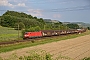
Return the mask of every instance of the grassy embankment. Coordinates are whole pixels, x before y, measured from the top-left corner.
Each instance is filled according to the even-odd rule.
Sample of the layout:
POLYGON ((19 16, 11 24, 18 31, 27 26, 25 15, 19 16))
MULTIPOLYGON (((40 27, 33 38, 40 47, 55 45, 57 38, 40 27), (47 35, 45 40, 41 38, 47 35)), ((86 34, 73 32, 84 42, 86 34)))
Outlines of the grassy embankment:
MULTIPOLYGON (((13 28, 1 27, 0 25, 0 42, 10 41, 15 40, 17 40, 18 36, 18 31, 13 29, 13 28)), ((21 32, 20 35, 21 37, 21 32)))
POLYGON ((81 36, 90 34, 90 31, 87 31, 87 32, 80 34, 67 35, 54 38, 49 38, 45 39, 37 40, 32 43, 33 42, 26 42, 14 44, 2 46, 0 46, 0 53, 3 52, 11 51, 17 49, 28 47, 38 45, 47 43, 54 42, 58 41, 63 40, 74 38, 81 36))

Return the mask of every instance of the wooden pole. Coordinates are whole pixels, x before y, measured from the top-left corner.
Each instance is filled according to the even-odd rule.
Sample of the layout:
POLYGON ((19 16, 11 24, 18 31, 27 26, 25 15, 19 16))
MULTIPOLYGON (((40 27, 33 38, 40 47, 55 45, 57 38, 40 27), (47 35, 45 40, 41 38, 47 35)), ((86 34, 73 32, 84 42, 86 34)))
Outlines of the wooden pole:
POLYGON ((19 21, 18 23, 18 41, 19 39, 19 21))

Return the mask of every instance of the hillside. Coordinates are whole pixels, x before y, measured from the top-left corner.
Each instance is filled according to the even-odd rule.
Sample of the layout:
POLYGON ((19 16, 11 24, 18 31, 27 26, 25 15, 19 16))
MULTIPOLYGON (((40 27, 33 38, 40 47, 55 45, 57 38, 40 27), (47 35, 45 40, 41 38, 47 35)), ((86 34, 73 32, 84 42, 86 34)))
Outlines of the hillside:
POLYGON ((43 18, 32 17, 34 16, 28 15, 29 14, 23 13, 24 12, 8 11, 6 12, 1 16, 1 18, 0 18, 0 25, 4 27, 11 27, 12 28, 18 29, 18 25, 19 25, 19 28, 20 30, 25 29, 25 31, 39 31, 39 30, 50 30, 53 29, 53 30, 58 30, 58 29, 67 29, 65 28, 65 25, 61 25, 63 23, 58 21, 59 20, 43 19, 43 18), (49 22, 48 24, 47 22, 49 22), (60 27, 60 26, 62 26, 60 27), (52 24, 53 23, 53 24, 52 24), (54 27, 54 28, 53 28, 54 27))
POLYGON ((12 11, 8 11, 4 13, 1 17, 0 21, 1 21, 0 25, 6 27, 12 27, 13 28, 17 26, 17 24, 20 24, 21 22, 21 28, 23 25, 23 29, 24 28, 30 28, 31 25, 31 27, 40 26, 42 28, 44 27, 42 27, 45 23, 42 18, 33 17, 33 16, 27 14, 22 12, 20 13, 21 12, 12 11), (26 27, 24 27, 24 26, 25 26, 26 27))
POLYGON ((64 24, 69 24, 74 23, 72 24, 77 24, 81 27, 90 27, 90 24, 89 23, 79 22, 61 22, 64 24))
POLYGON ((76 24, 77 24, 81 27, 90 27, 90 24, 89 23, 77 22, 72 22, 76 24))

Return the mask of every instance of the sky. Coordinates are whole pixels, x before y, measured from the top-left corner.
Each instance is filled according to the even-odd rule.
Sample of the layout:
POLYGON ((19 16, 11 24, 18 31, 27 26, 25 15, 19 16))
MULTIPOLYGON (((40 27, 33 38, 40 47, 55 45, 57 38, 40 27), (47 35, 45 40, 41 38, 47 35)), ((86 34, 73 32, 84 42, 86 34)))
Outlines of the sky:
POLYGON ((27 14, 38 17, 39 18, 47 19, 58 20, 61 22, 79 22, 90 23, 90 0, 0 0, 0 15, 4 14, 7 10, 21 12, 27 13, 27 14))

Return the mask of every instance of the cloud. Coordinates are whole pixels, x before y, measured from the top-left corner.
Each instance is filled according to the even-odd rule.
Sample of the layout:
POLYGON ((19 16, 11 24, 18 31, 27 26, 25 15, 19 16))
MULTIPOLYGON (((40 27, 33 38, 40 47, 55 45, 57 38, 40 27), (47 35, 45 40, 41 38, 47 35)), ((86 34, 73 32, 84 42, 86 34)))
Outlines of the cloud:
MULTIPOLYGON (((12 8, 17 7, 26 7, 25 3, 19 2, 15 5, 11 3, 10 4, 11 0, 0 0, 0 6, 7 6, 12 8)), ((13 0, 13 2, 14 2, 14 1, 13 0)))
POLYGON ((59 14, 54 14, 53 17, 56 18, 61 18, 61 15, 59 14))
POLYGON ((18 3, 17 7, 18 6, 23 7, 26 7, 25 3, 18 3))
POLYGON ((13 4, 9 3, 8 0, 0 0, 0 6, 5 6, 14 7, 13 4))
POLYGON ((16 2, 26 2, 28 0, 9 0, 7 1, 16 2))
POLYGON ((30 14, 34 16, 42 16, 42 10, 38 9, 28 9, 29 14, 30 14))

